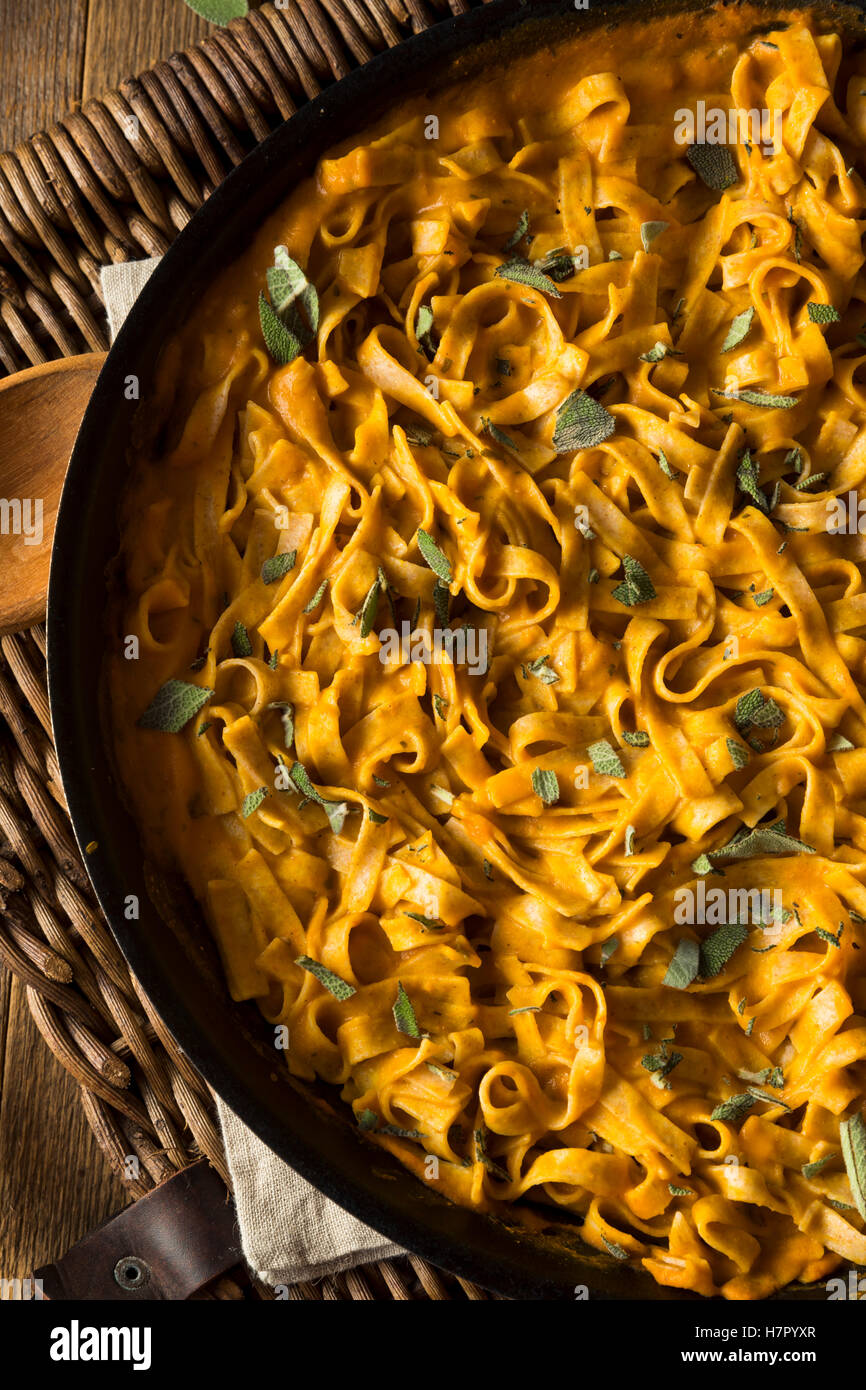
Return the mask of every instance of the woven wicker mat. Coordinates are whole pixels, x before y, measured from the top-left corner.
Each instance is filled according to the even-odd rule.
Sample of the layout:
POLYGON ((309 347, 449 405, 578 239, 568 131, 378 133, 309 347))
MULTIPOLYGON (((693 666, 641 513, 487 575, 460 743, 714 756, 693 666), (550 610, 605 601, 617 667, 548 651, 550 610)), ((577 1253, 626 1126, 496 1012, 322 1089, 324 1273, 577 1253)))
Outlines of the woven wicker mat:
MULTIPOLYGON (((268 5, 133 79, 0 156, 0 376, 39 362, 108 346, 99 282, 99 264, 160 254, 234 164, 304 101, 376 53, 443 18, 475 7, 483 0, 284 0, 268 5)), ((225 1179, 225 1158, 208 1090, 143 998, 97 908, 71 832, 58 773, 47 699, 44 627, 0 639, 0 901, 0 960, 26 984, 29 1007, 44 1040, 78 1083, 84 1111, 107 1160, 135 1199, 203 1154, 225 1179), (138 1178, 127 1177, 131 1154, 138 1155, 138 1178)), ((296 1299, 483 1299, 486 1294, 413 1258, 364 1268, 290 1290, 296 1299)), ((239 1270, 204 1296, 271 1298, 239 1270)))

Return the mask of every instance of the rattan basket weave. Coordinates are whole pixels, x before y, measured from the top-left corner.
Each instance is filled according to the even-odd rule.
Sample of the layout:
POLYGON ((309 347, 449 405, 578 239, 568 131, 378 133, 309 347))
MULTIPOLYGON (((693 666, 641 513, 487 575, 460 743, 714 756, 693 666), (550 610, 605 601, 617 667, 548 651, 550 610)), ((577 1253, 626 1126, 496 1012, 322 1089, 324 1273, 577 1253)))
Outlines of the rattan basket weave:
MULTIPOLYGON (((282 0, 215 32, 197 47, 171 57, 0 156, 0 376, 58 357, 107 347, 107 330, 98 277, 100 264, 160 254, 232 167, 300 104, 374 54, 449 15, 475 8, 480 0, 282 0)), ((203 1154, 227 1182, 225 1158, 208 1088, 175 1045, 132 977, 93 899, 65 809, 51 729, 46 683, 44 628, 0 639, 0 961, 26 984, 29 1007, 45 1042, 76 1081, 88 1121, 109 1164, 136 1199, 203 1154), (130 1177, 129 1155, 138 1156, 137 1177, 130 1177)), ((485 1293, 414 1258, 367 1267, 289 1290, 294 1299, 480 1299, 485 1293)), ((239 1271, 202 1296, 273 1298, 239 1271)))

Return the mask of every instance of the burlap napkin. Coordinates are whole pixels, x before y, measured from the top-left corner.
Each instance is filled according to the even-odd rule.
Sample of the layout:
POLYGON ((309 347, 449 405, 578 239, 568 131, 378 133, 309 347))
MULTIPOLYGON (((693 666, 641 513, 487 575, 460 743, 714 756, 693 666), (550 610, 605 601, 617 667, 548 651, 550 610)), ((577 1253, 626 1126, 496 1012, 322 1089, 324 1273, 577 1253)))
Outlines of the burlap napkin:
MULTIPOLYGON (((215 1097, 233 1188, 244 1254, 249 1266, 263 1282, 274 1285, 288 1285, 372 1261, 389 1258, 404 1252, 329 1200, 280 1159, 219 1099, 215 1097)), ((158 261, 154 259, 103 266, 101 278, 112 341, 158 261)))

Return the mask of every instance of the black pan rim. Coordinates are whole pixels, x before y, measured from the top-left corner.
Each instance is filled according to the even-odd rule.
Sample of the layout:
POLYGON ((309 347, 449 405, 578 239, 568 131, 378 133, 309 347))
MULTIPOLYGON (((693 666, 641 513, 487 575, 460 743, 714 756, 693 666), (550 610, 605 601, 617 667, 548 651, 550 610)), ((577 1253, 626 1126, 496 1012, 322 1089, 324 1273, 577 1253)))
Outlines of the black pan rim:
MULTIPOLYGON (((594 1299, 700 1301, 697 1295, 662 1289, 639 1271, 592 1258, 587 1246, 574 1251, 543 1247, 520 1231, 430 1195, 421 1182, 390 1157, 374 1150, 345 1125, 337 1125, 285 1087, 270 1084, 260 1057, 248 1043, 240 1054, 230 1029, 208 1026, 209 1015, 230 1022, 233 1007, 213 998, 190 976, 188 993, 181 994, 176 981, 189 964, 148 899, 140 864, 136 872, 134 826, 107 771, 95 693, 101 645, 100 620, 83 608, 82 595, 103 596, 106 549, 121 482, 111 480, 111 461, 131 424, 135 403, 125 403, 124 384, 156 358, 160 323, 175 313, 194 271, 234 236, 238 249, 249 236, 251 214, 274 208, 299 174, 285 180, 282 192, 273 192, 282 161, 296 159, 301 148, 307 163, 352 130, 353 116, 387 86, 394 98, 411 91, 413 78, 432 73, 475 43, 502 38, 521 24, 569 20, 590 29, 646 9, 640 0, 611 0, 577 13, 571 0, 493 0, 487 6, 441 22, 370 61, 309 102, 252 151, 215 191, 176 239, 142 293, 113 346, 93 394, 71 459, 58 515, 52 559, 47 618, 49 689, 56 746, 70 816, 97 898, 120 949, 180 1047, 216 1092, 273 1150, 326 1195, 393 1241, 443 1268, 505 1296, 523 1300, 574 1299, 576 1285, 587 1284, 594 1299), (131 892, 140 898, 141 918, 132 924, 124 917, 124 900, 131 892), (170 315, 160 312, 165 301, 173 303, 170 315), (84 847, 95 841, 99 849, 88 855, 84 847), (105 488, 92 487, 94 472, 105 488)), ((699 0, 668 0, 658 8, 663 15, 704 9, 699 0)), ((758 1, 770 14, 810 7, 758 1)), ((794 1293, 795 1298, 823 1296, 821 1288, 794 1293)), ((370 124, 361 116, 354 128, 370 124)))

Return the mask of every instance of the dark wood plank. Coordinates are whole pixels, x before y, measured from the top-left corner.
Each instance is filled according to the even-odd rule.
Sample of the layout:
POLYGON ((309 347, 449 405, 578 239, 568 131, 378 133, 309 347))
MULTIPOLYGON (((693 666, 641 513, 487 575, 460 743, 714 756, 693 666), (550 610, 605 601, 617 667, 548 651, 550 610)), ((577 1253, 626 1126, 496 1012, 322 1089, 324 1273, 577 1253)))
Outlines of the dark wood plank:
POLYGON ((23 1278, 39 1265, 53 1261, 104 1219, 122 1209, 127 1199, 122 1183, 112 1175, 90 1129, 78 1099, 78 1088, 44 1043, 29 1014, 23 986, 16 980, 12 981, 0 1106, 0 1278, 23 1278))
MULTIPOLYGON (((125 77, 135 75, 161 58, 199 42, 214 27, 197 15, 181 0, 150 0, 145 4, 128 5, 117 0, 89 0, 86 52, 83 85, 83 99, 99 95, 125 77)), ((256 8, 265 0, 252 0, 251 8, 256 8)))
POLYGON ((115 86, 124 77, 133 76, 159 59, 199 41, 213 28, 180 0, 151 0, 133 4, 115 0, 0 0, 0 149, 7 149, 36 131, 45 128, 79 102, 115 86))
POLYGON ((6 149, 38 130, 43 129, 73 104, 80 94, 84 60, 88 0, 3 0, 0 4, 0 148, 6 149))
POLYGON ((145 3, 127 4, 112 0, 90 0, 89 7, 82 98, 97 97, 126 77, 135 75, 161 58, 198 42, 207 34, 211 26, 197 15, 181 0, 149 0, 145 3))

